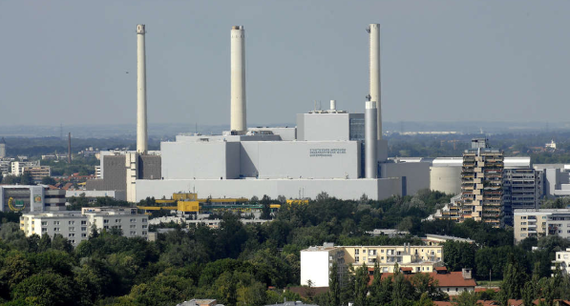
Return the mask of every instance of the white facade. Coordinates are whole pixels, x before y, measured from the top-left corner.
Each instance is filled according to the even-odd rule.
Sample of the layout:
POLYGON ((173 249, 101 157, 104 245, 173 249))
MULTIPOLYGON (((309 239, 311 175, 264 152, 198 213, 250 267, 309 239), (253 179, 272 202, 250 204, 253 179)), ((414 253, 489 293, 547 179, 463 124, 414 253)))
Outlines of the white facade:
POLYGON ((556 264, 558 264, 560 269, 562 270, 564 274, 569 275, 570 275, 570 248, 568 248, 564 251, 560 251, 556 252, 555 259, 552 263, 551 269, 554 271, 556 267, 556 264))
POLYGON ((23 174, 24 173, 24 169, 28 167, 35 167, 40 166, 40 165, 39 161, 29 162, 17 161, 13 161, 11 164, 11 174, 15 176, 18 176, 23 174))
MULTIPOLYGON (((335 261, 341 267, 344 263, 344 250, 330 246, 325 245, 321 247, 311 247, 300 252, 300 264, 301 276, 300 285, 308 285, 310 280, 312 287, 329 287, 329 281, 330 271, 335 261)), ((340 271, 344 269, 340 267, 339 266, 340 271)))
POLYGON ((81 211, 70 211, 39 213, 31 213, 23 214, 20 219, 20 229, 24 231, 27 237, 35 234, 39 236, 46 234, 52 238, 58 233, 69 240, 73 246, 77 246, 81 241, 88 239, 93 224, 99 230, 109 230, 113 228, 120 229, 124 237, 142 237, 146 239, 148 232, 148 216, 140 214, 136 214, 136 209, 124 208, 85 208, 81 211))

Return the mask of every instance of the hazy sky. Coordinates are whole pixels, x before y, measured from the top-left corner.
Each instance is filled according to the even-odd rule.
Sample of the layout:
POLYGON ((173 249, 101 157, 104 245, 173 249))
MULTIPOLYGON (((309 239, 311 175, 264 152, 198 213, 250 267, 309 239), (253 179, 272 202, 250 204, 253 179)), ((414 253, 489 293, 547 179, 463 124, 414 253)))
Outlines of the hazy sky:
POLYGON ((147 69, 149 123, 229 124, 230 100, 230 29, 232 25, 244 25, 246 32, 247 92, 248 124, 294 123, 296 113, 312 110, 314 99, 328 107, 328 100, 336 99, 338 108, 362 113, 368 89, 368 35, 365 30, 369 23, 381 23, 382 100, 383 121, 450 121, 471 120, 510 121, 567 121, 570 110, 568 99, 570 64, 570 1, 306 1, 0 1, 0 124, 93 124, 136 123, 136 23, 146 23, 147 69))

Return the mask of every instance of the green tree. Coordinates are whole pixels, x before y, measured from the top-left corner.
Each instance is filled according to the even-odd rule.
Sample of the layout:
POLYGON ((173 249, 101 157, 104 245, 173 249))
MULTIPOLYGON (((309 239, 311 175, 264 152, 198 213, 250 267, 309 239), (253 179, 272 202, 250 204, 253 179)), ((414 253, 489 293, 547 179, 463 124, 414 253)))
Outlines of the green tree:
POLYGON ((271 217, 270 212, 272 211, 270 210, 271 198, 268 196, 266 195, 265 194, 260 202, 262 205, 262 212, 260 218, 265 220, 269 220, 271 217))
POLYGON ((33 305, 45 305, 49 306, 54 305, 77 305, 77 291, 71 278, 66 277, 58 274, 41 272, 41 273, 30 276, 17 285, 12 292, 15 299, 25 299, 25 301, 33 305))
POLYGON ((340 306, 341 304, 341 291, 339 279, 338 263, 335 260, 329 274, 329 294, 330 298, 329 298, 331 306, 340 306))
POLYGON ((533 285, 532 281, 527 281, 521 293, 524 305, 533 305, 533 302, 536 298, 534 294, 535 292, 534 283, 533 285))
POLYGON ((524 269, 519 262, 514 259, 514 256, 510 255, 508 261, 509 261, 505 269, 503 281, 501 287, 501 291, 504 291, 507 297, 511 299, 521 299, 521 293, 526 282, 527 276, 524 269))
POLYGON ((467 291, 463 291, 460 295, 455 297, 452 301, 452 305, 457 306, 482 306, 482 304, 478 302, 478 296, 475 292, 467 291))
POLYGON ((369 279, 368 267, 364 263, 362 266, 356 269, 355 280, 355 298, 354 302, 355 302, 354 306, 366 306, 367 304, 368 285, 369 279))
POLYGON ((46 176, 42 178, 41 183, 41 184, 46 185, 55 185, 57 183, 55 179, 49 176, 46 176))

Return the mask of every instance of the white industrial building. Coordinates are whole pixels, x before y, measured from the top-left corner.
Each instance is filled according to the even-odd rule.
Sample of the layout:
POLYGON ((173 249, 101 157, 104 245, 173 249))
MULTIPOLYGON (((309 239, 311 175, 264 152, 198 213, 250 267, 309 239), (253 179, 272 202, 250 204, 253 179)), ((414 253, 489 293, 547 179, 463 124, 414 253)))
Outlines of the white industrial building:
POLYGON ((57 234, 61 235, 69 240, 73 246, 77 246, 81 241, 88 239, 91 230, 93 226, 99 230, 103 229, 108 230, 115 228, 121 230, 124 237, 142 237, 146 239, 148 234, 148 216, 141 214, 137 214, 137 208, 83 208, 82 211, 70 211, 50 212, 28 213, 23 214, 20 218, 20 229, 23 230, 27 237, 34 235, 40 236, 47 234, 52 238, 57 234))
POLYGON ((220 135, 210 136, 197 134, 176 136, 176 142, 161 142, 161 180, 137 179, 134 186, 127 183, 128 187, 136 188, 134 199, 127 191, 127 200, 138 201, 147 197, 163 198, 180 191, 196 192, 214 197, 248 197, 268 195, 273 198, 282 195, 288 198, 313 198, 323 192, 340 199, 358 199, 364 194, 371 199, 381 199, 396 195, 414 194, 417 190, 429 187, 429 167, 424 164, 400 164, 387 161, 387 142, 382 139, 382 128, 380 84, 380 45, 379 25, 373 24, 368 28, 370 43, 370 84, 369 101, 362 103, 363 113, 349 113, 338 108, 336 101, 332 100, 328 110, 314 110, 297 115, 296 127, 268 128, 247 128, 245 74, 245 32, 242 26, 231 27, 231 130, 220 135))

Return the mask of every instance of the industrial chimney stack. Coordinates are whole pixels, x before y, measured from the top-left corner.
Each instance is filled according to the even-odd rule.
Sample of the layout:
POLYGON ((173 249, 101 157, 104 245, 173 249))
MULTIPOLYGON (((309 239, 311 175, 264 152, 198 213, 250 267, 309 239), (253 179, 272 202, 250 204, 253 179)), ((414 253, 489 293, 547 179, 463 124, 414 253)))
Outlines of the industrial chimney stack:
POLYGON ((377 132, 377 105, 375 101, 367 101, 365 109, 365 178, 377 178, 378 168, 378 156, 377 147, 378 143, 377 132))
POLYGON ((147 129, 147 112, 146 89, 146 66, 145 43, 145 24, 138 24, 137 27, 137 145, 137 153, 142 154, 146 154, 148 149, 147 140, 148 142, 147 129))
POLYGON ((245 35, 243 26, 233 26, 231 30, 231 117, 230 130, 235 131, 239 134, 247 133, 246 110, 246 90, 245 67, 245 35))
POLYGON ((381 104, 381 88, 380 65, 380 24, 370 24, 369 28, 370 42, 370 56, 369 61, 370 83, 370 100, 377 102, 377 138, 378 140, 382 139, 382 127, 381 104))

